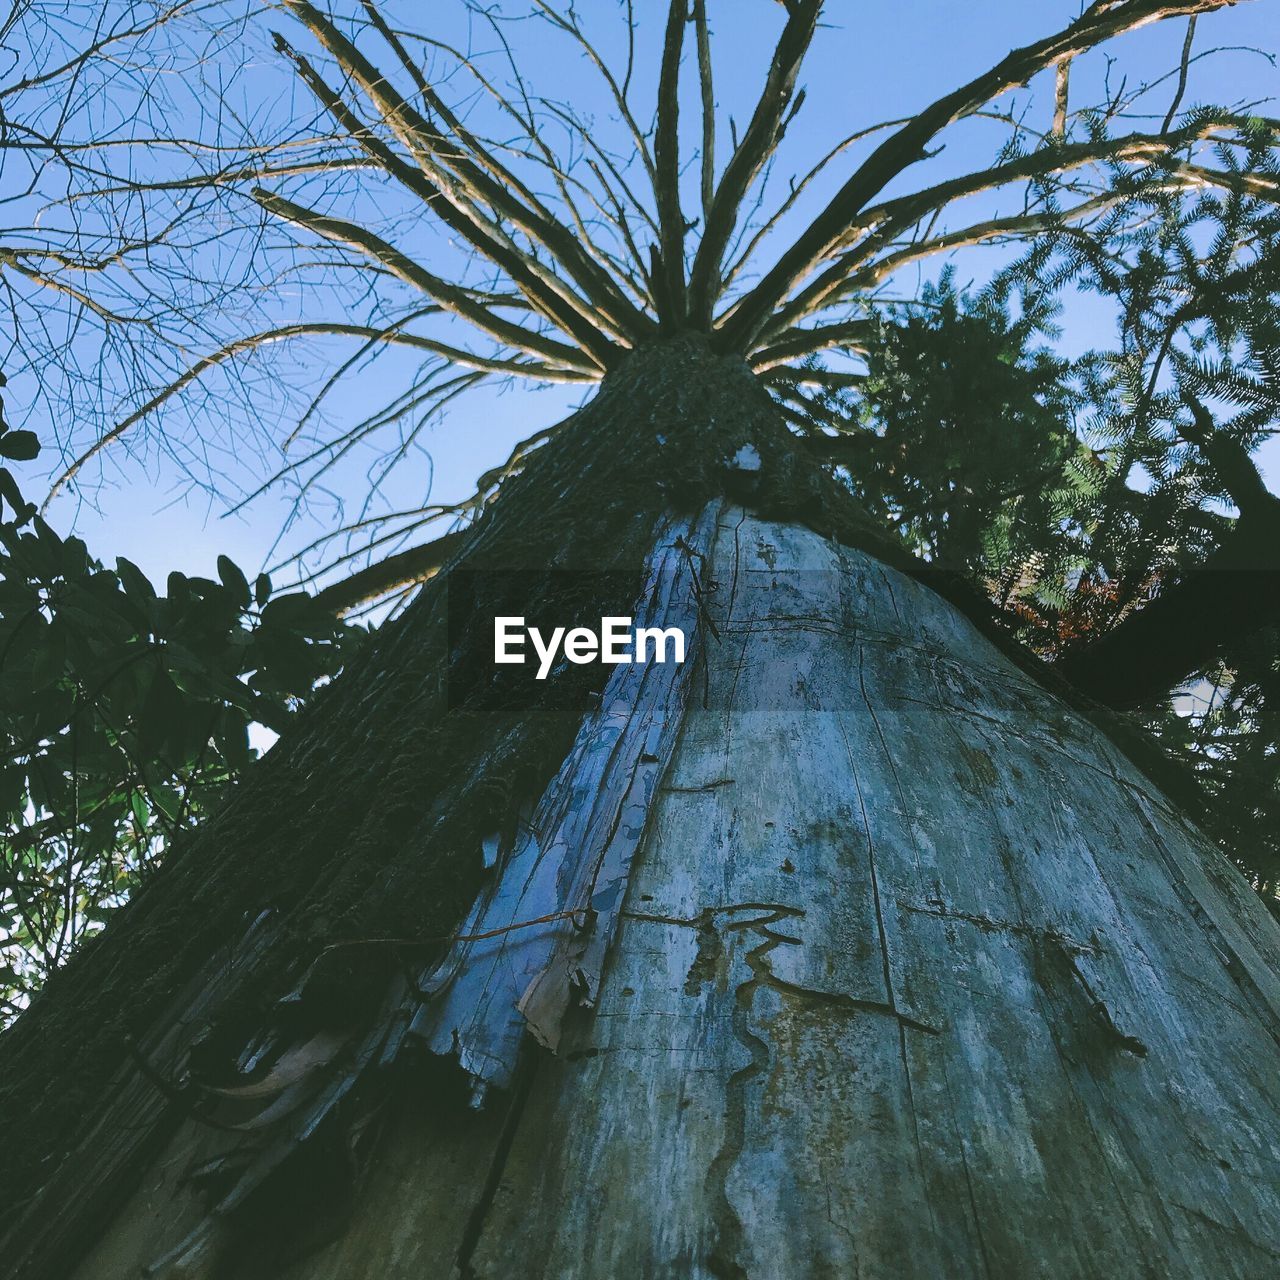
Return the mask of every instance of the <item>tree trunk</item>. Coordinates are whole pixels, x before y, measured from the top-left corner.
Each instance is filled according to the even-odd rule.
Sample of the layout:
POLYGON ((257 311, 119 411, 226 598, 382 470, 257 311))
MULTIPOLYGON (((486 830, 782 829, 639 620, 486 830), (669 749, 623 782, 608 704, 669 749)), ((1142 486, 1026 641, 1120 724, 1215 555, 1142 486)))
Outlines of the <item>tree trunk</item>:
MULTIPOLYGON (((399 951, 362 1020, 276 1025, 258 1051, 276 1063, 264 1080, 162 1108, 169 1119, 128 1162, 140 1180, 74 1274, 79 1278, 284 1275, 289 1280, 645 1276, 664 1277, 1265 1277, 1280 1268, 1280 1080, 1277 1076, 1280 930, 1237 873, 1101 729, 984 633, 966 611, 876 552, 818 486, 811 511, 773 484, 787 453, 746 384, 705 373, 696 425, 658 395, 626 418, 666 437, 688 428, 689 487, 645 499, 651 539, 636 615, 686 620, 700 653, 684 666, 618 667, 513 823, 496 811, 477 847, 463 938, 429 954, 399 951)), ((127 1116, 157 1108, 154 1056, 127 1114, 107 1104, 95 1142, 116 1144, 127 1116)), ((192 1035, 167 1013, 168 1063, 192 1035)), ((177 999, 188 1009, 224 980, 218 971, 177 999)))

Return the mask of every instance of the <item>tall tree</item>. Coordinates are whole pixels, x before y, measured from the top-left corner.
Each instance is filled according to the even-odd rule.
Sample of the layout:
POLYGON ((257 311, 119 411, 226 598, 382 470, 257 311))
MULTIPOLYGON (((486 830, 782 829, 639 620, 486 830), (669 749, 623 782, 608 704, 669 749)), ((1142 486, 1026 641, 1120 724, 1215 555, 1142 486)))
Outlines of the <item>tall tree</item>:
MULTIPOLYGON (((275 44, 327 120, 322 153, 218 172, 316 259, 402 284, 414 299, 377 323, 307 322, 306 331, 413 348, 429 360, 408 395, 419 408, 493 375, 600 386, 578 413, 529 439, 479 485, 468 524, 386 569, 374 588, 433 578, 109 927, 80 950, 0 1042, 11 1151, 5 1166, 5 1255, 20 1276, 595 1275, 1268 1275, 1280 1254, 1276 1161, 1277 923, 1176 803, 1177 773, 1082 690, 1122 704, 1141 672, 1128 647, 1161 607, 1160 677, 1168 689, 1245 627, 1239 609, 1206 614, 1197 584, 1176 584, 1055 670, 1000 634, 982 597, 945 566, 975 567, 969 502, 918 509, 895 461, 962 427, 942 391, 924 408, 895 394, 895 360, 930 360, 938 334, 908 320, 869 363, 872 290, 905 264, 984 241, 1083 242, 1122 257, 1160 200, 1216 190, 1259 210, 1276 196, 1273 123, 1200 108, 1150 130, 1120 131, 1124 100, 1072 114, 1068 68, 1090 50, 1141 25, 1226 8, 1225 0, 1103 0, 869 142, 824 198, 806 201, 856 135, 751 231, 750 206, 801 103, 800 67, 820 23, 820 0, 788 0, 759 100, 719 164, 709 5, 669 4, 657 52, 652 128, 570 7, 530 6, 596 65, 629 135, 647 195, 572 113, 561 113, 577 166, 552 149, 527 96, 508 97, 463 50, 451 55, 510 121, 499 140, 460 114, 424 45, 369 0, 345 17, 284 0, 297 28, 275 44), (621 614, 690 635, 686 663, 559 664, 542 683, 492 663, 496 614, 570 624, 621 614), (945 130, 1041 74, 1055 79, 1053 124, 1029 146, 1020 125, 995 165, 913 188, 908 178, 945 130), (444 272, 305 184, 348 169, 373 176, 472 255, 444 272), (850 452, 836 393, 865 382, 878 442, 850 452), (1012 188, 1019 213, 957 219, 965 198, 1012 188), (697 68, 696 172, 681 84, 697 68)), ((1006 359, 992 412, 1018 407, 1046 468, 1067 448, 1051 402, 1026 391, 1047 369, 1006 359)), ((95 444, 101 449, 210 368, 294 333, 276 325, 211 350, 95 444)), ((1232 457, 1202 387, 1184 379, 1192 442, 1227 475, 1232 457)), ((1253 472, 1223 544, 1270 572, 1252 528, 1253 472)), ((1011 350, 989 312, 984 333, 951 308, 961 336, 1011 350)), ((973 498, 1001 510, 1003 477, 991 465, 973 498)))

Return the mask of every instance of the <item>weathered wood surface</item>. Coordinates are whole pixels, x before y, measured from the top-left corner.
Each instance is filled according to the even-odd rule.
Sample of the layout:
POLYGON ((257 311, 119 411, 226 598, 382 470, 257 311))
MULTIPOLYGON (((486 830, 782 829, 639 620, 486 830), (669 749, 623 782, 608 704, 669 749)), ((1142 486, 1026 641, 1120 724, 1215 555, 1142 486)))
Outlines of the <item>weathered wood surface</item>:
MULTIPOLYGON (((638 1276, 791 1280, 797 1277, 1241 1277, 1280 1275, 1280 930, 1238 876, 1099 732, 1018 671, 954 609, 919 583, 805 530, 736 514, 722 516, 712 570, 721 631, 651 811, 594 1011, 571 1019, 558 1055, 533 1054, 526 1073, 478 1114, 428 1100, 386 1123, 343 1237, 287 1271, 288 1280, 638 1276)), ((155 1179, 78 1276, 136 1275, 129 1225, 166 1193, 155 1179)))
POLYGON ((461 927, 462 938, 435 969, 422 976, 420 990, 431 995, 414 1016, 408 1031, 439 1055, 454 1055, 476 1082, 478 1099, 490 1085, 510 1085, 526 1030, 546 1047, 557 1048, 571 1000, 588 1007, 596 998, 607 952, 615 935, 632 865, 662 771, 670 759, 683 718, 689 683, 702 644, 695 587, 699 566, 715 537, 717 503, 695 520, 665 521, 658 531, 634 621, 637 626, 681 629, 689 639, 685 663, 633 663, 615 667, 596 709, 585 721, 568 758, 509 849, 494 848, 495 874, 461 927))

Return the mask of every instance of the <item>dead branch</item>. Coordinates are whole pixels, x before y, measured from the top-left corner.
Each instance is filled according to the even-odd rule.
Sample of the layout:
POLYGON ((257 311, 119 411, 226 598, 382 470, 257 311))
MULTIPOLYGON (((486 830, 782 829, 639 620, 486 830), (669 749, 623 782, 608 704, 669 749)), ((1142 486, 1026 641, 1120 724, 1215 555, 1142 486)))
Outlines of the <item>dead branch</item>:
POLYGON ((1075 57, 1116 36, 1155 21, 1207 12, 1233 4, 1236 0, 1095 0, 1074 23, 1050 36, 1010 53, 990 70, 931 104, 882 144, 864 161, 807 229, 800 234, 722 326, 722 342, 729 350, 749 347, 779 303, 799 281, 815 269, 847 233, 867 204, 892 180, 923 157, 929 144, 943 128, 1063 59, 1075 57))
POLYGON ((1070 58, 1063 58, 1055 66, 1055 105, 1052 132, 1063 138, 1067 131, 1069 96, 1069 83, 1071 62, 1070 58))
POLYGON ((985 243, 1025 239, 1051 232, 1085 235, 1087 230, 1074 224, 1120 204, 1125 197, 1111 193, 1087 200, 1069 209, 991 219, 912 243, 900 250, 875 259, 864 267, 851 273, 838 297, 842 299, 872 289, 905 266, 931 256, 985 243))
POLYGON ((399 588, 424 582, 433 576, 461 546, 471 532, 470 527, 448 533, 432 541, 389 556, 321 590, 314 596, 317 603, 339 615, 346 614, 399 588))
POLYGON ((275 216, 304 228, 324 239, 347 245, 385 266, 396 277, 420 290, 450 312, 485 332, 507 346, 544 358, 575 372, 591 374, 594 370, 592 363, 574 348, 503 319, 475 301, 469 292, 431 272, 370 231, 353 223, 317 213, 273 192, 256 187, 252 193, 255 200, 275 216))
POLYGON ((1180 59, 1176 90, 1161 129, 1161 133, 1168 133, 1174 121, 1186 91, 1197 19, 1193 14, 1189 20, 1180 59))
MULTIPOLYGON (((306 0, 286 0, 290 8, 360 86, 415 159, 438 161, 464 184, 471 198, 481 201, 546 248, 587 293, 596 311, 608 317, 633 344, 653 329, 652 323, 632 306, 610 278, 582 248, 569 230, 544 207, 533 209, 512 194, 520 185, 421 76, 415 78, 430 110, 455 134, 459 143, 452 143, 392 88, 389 82, 325 16, 306 0)), ((567 291, 553 273, 542 273, 542 283, 566 296, 562 299, 589 317, 592 311, 567 291)), ((527 269, 541 271, 536 259, 524 254, 527 269)), ((488 221, 487 231, 494 236, 498 225, 488 221)), ((440 190, 448 197, 451 188, 441 183, 440 190)), ((520 252, 508 243, 507 252, 520 252)), ((428 177, 435 167, 427 163, 428 177)))
MULTIPOLYGON (((337 93, 328 86, 306 59, 297 54, 282 37, 277 37, 277 48, 290 59, 306 85, 350 136, 382 165, 386 172, 424 201, 432 211, 471 246, 502 269, 542 315, 574 338, 602 369, 609 367, 618 351, 602 333, 592 307, 529 254, 518 248, 493 220, 485 217, 473 203, 459 199, 455 190, 435 184, 430 177, 404 163, 360 121, 337 93)), ((394 103, 402 103, 402 111, 412 110, 383 86, 374 102, 395 120, 394 103)), ((350 56, 359 60, 361 72, 377 85, 385 85, 370 66, 354 50, 350 56)), ((412 154, 421 161, 423 148, 406 143, 412 154)), ((302 4, 303 0, 290 0, 291 5, 302 4)))
POLYGON ((723 256, 735 226, 744 197, 779 144, 788 110, 792 107, 798 73, 813 36, 821 7, 821 0, 801 0, 788 7, 788 19, 775 50, 766 81, 750 121, 723 174, 709 211, 690 275, 690 312, 695 323, 710 324, 713 306, 720 293, 720 273, 723 256))
MULTIPOLYGON (((765 334, 820 311, 836 295, 857 266, 890 246, 896 238, 922 219, 966 198, 1021 181, 1066 173, 1101 163, 1140 163, 1164 159, 1181 145, 1228 135, 1237 127, 1228 117, 1192 124, 1167 135, 1133 133, 1100 142, 1085 142, 1041 148, 1016 159, 869 207, 846 227, 833 249, 853 241, 853 245, 760 326, 765 334)), ((1236 184, 1252 191, 1275 194, 1276 183, 1263 175, 1222 174, 1182 162, 1170 168, 1169 181, 1186 185, 1236 184)), ((726 314, 723 329, 726 334, 737 329, 744 300, 726 314)))
POLYGON ((724 271, 721 286, 721 297, 725 293, 753 258, 760 245, 777 227, 816 178, 825 171, 832 160, 851 146, 874 133, 901 126, 908 118, 898 118, 857 130, 831 148, 800 178, 791 182, 789 193, 775 211, 755 229, 750 239, 729 268, 724 271))
POLYGON ((706 0, 693 0, 693 18, 695 25, 702 116, 701 201, 705 226, 710 217, 715 189, 715 141, 716 137, 715 100, 710 35, 706 9, 706 0))
MULTIPOLYGON (((644 133, 639 127, 629 105, 626 89, 630 79, 631 61, 629 57, 627 77, 621 87, 599 53, 572 19, 555 11, 547 0, 531 0, 548 20, 574 38, 602 77, 629 132, 652 186, 658 186, 657 165, 644 133)), ((632 30, 632 19, 628 16, 628 29, 632 30)))
POLYGON ((661 317, 668 324, 680 328, 686 315, 684 253, 685 221, 679 194, 679 76, 686 16, 686 0, 670 0, 659 81, 657 119, 654 148, 656 175, 655 195, 660 231, 660 260, 657 266, 663 281, 662 292, 670 310, 661 317))
POLYGON ((868 350, 867 344, 873 330, 872 323, 863 319, 810 328, 796 328, 788 330, 770 345, 752 354, 749 362, 754 372, 761 373, 818 352, 835 348, 851 352, 864 353, 868 350))

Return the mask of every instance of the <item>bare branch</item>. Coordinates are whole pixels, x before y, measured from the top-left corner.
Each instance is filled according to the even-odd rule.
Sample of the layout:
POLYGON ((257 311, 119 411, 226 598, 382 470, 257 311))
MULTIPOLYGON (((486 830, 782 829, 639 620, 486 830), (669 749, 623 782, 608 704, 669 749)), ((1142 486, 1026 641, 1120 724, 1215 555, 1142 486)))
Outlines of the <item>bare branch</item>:
POLYGON ((656 198, 660 230, 660 271, 663 278, 665 301, 670 310, 661 316, 662 321, 677 328, 682 327, 686 314, 684 259, 685 222, 679 194, 679 76, 686 16, 686 0, 669 0, 669 5, 658 92, 658 105, 655 135, 656 198))
MULTIPOLYGON (((463 123, 415 68, 414 79, 427 105, 463 145, 453 144, 407 103, 337 29, 306 0, 288 0, 290 6, 352 75, 414 154, 422 145, 485 202, 536 241, 544 245, 588 294, 593 305, 612 320, 622 335, 634 342, 655 328, 650 320, 632 306, 607 274, 587 254, 566 226, 559 222, 540 201, 533 209, 511 194, 524 186, 463 123)), ((364 0, 364 6, 403 64, 412 68, 412 61, 369 0, 364 0)))
POLYGON ((422 583, 435 575, 465 541, 472 529, 464 528, 443 535, 435 540, 391 555, 319 591, 314 598, 318 604, 340 615, 348 613, 401 587, 422 583))
POLYGON ((721 288, 722 295, 751 260, 762 242, 781 222, 810 185, 835 157, 857 142, 874 133, 901 126, 909 118, 898 118, 860 129, 844 138, 819 159, 799 180, 793 180, 787 197, 769 218, 758 227, 731 267, 724 273, 721 288))
POLYGON ((841 297, 872 289, 906 265, 934 255, 980 244, 1008 240, 1018 240, 1053 231, 1086 234, 1073 223, 1109 209, 1126 198, 1113 193, 1087 200, 1067 210, 1026 214, 988 220, 915 242, 898 251, 876 259, 847 278, 841 297))
POLYGON ((114 46, 123 45, 172 21, 182 14, 201 5, 204 0, 180 0, 158 8, 156 15, 143 22, 112 32, 77 50, 73 59, 43 70, 39 74, 11 82, 0 88, 0 100, 20 94, 42 84, 48 84, 77 71, 91 60, 104 54, 114 46))
POLYGON ((141 325, 146 323, 146 318, 122 314, 111 310, 83 290, 58 277, 38 270, 22 261, 22 255, 17 251, 0 249, 0 266, 5 266, 44 288, 64 295, 108 323, 124 325, 141 325))
MULTIPOLYGON (((650 332, 657 328, 647 313, 653 302, 634 273, 637 268, 643 276, 645 260, 633 243, 621 204, 608 181, 591 161, 586 161, 611 208, 603 207, 597 194, 563 167, 540 129, 517 69, 513 66, 525 105, 524 113, 477 67, 475 60, 449 44, 422 36, 423 42, 445 52, 469 72, 504 113, 515 122, 537 153, 536 157, 551 176, 584 250, 603 268, 607 280, 613 280, 634 298, 639 308, 636 328, 650 332), (597 244, 569 188, 579 190, 619 232, 632 258, 630 266, 597 244)), ((512 172, 492 158, 492 148, 482 148, 478 158, 482 164, 491 158, 493 176, 520 194, 531 207, 554 221, 543 201, 512 172)), ((552 103, 546 104, 588 148, 603 154, 588 129, 566 111, 552 103)), ((388 31, 387 39, 395 40, 399 58, 409 66, 411 62, 395 34, 388 31)), ((459 121, 454 131, 465 140, 468 135, 459 121)), ((425 87, 425 81, 415 67, 415 82, 425 87)), ((496 18, 486 12, 486 16, 499 35, 496 18)), ((377 11, 372 0, 362 0, 374 15, 377 11)), ((634 198, 623 182, 623 189, 634 204, 634 198)), ((378 14, 376 21, 384 27, 385 23, 378 14)))
POLYGON ((530 455, 553 437, 558 432, 561 423, 538 431, 517 443, 512 449, 504 462, 482 474, 477 481, 477 495, 485 495, 497 485, 518 472, 530 455))
MULTIPOLYGON (((278 36, 277 47, 291 59, 307 86, 358 144, 379 160, 387 172, 420 197, 451 228, 505 271, 541 312, 571 336, 604 368, 616 357, 617 350, 599 330, 599 314, 533 257, 518 248, 493 221, 483 216, 475 206, 457 198, 457 192, 439 186, 404 163, 364 125, 306 61, 278 36)), ((294 10, 310 10, 323 43, 325 31, 332 31, 332 46, 325 45, 370 95, 387 122, 421 163, 426 142, 413 131, 417 122, 430 129, 386 84, 369 63, 304 0, 286 0, 294 10), (343 61, 335 48, 354 61, 354 67, 343 61)))
POLYGON ((761 373, 823 350, 838 348, 848 351, 864 353, 868 350, 867 341, 872 336, 873 326, 869 321, 857 320, 806 329, 798 328, 789 330, 779 335, 771 345, 753 354, 749 361, 754 372, 761 373))
POLYGON ((470 292, 432 273, 364 227, 310 210, 273 192, 256 187, 252 193, 255 200, 275 216, 303 227, 327 240, 348 245, 383 265, 396 277, 422 291, 447 310, 472 324, 504 344, 543 358, 576 372, 591 374, 596 369, 578 350, 556 340, 533 332, 498 316, 476 301, 470 292))
POLYGON ((770 385, 785 384, 797 387, 811 387, 817 389, 846 389, 860 386, 866 382, 866 374, 849 371, 840 371, 818 366, 777 365, 759 374, 763 381, 770 385))
POLYGON ((788 19, 777 44, 765 83, 751 119, 723 175, 706 222, 690 276, 690 310, 695 323, 710 324, 714 304, 719 295, 719 274, 724 253, 736 224, 743 199, 781 140, 787 113, 792 104, 799 69, 813 37, 821 7, 821 0, 800 0, 788 6, 788 19))
POLYGON ((197 361, 139 408, 118 423, 75 459, 56 479, 44 503, 45 507, 74 478, 84 465, 184 388, 213 368, 250 351, 298 337, 354 337, 421 350, 477 371, 515 375, 549 383, 594 382, 599 376, 592 372, 537 362, 488 358, 421 336, 402 332, 393 326, 382 328, 333 322, 311 322, 282 326, 238 339, 197 361))
MULTIPOLYGON (((634 37, 629 34, 629 48, 628 67, 623 87, 619 86, 608 66, 574 21, 554 10, 547 0, 533 0, 534 5, 555 25, 570 35, 578 42, 605 82, 629 132, 652 186, 658 186, 657 167, 644 133, 640 129, 630 108, 626 91, 630 81, 632 61, 630 40, 634 37)), ((628 32, 633 32, 633 20, 628 12, 628 32)))
POLYGON ((722 344, 731 350, 748 348, 779 302, 844 238, 862 210, 895 177, 922 158, 930 141, 945 127, 1063 59, 1076 57, 1106 40, 1152 22, 1219 9, 1234 4, 1234 0, 1095 0, 1078 19, 1065 29, 1010 54, 990 70, 927 107, 890 138, 881 143, 743 301, 723 327, 722 344))
POLYGON ((710 36, 706 10, 706 0, 693 0, 693 17, 695 22, 702 117, 701 196, 704 223, 704 230, 711 213, 715 184, 715 101, 710 36))
POLYGON ((1069 86, 1071 59, 1063 57, 1055 66, 1055 105, 1052 132, 1060 136, 1065 136, 1067 129, 1069 98, 1069 86))
MULTIPOLYGON (((1235 127, 1230 120, 1216 119, 1185 127, 1169 135, 1131 134, 1098 142, 1051 145, 1000 165, 943 182, 935 186, 867 208, 842 236, 838 243, 857 242, 765 323, 762 330, 767 334, 823 309, 838 292, 856 267, 887 247, 917 221, 959 200, 1020 181, 1062 173, 1100 163, 1149 161, 1164 157, 1181 145, 1223 134, 1235 127)), ((1215 185, 1214 172, 1182 163, 1176 170, 1185 185, 1215 185)), ((1220 175, 1223 183, 1235 182, 1259 191, 1272 190, 1275 183, 1259 175, 1225 175, 1220 175)), ((724 323, 726 330, 738 324, 738 309, 730 309, 724 323)))
POLYGON ((1169 132, 1186 91, 1197 20, 1196 15, 1192 15, 1189 20, 1180 60, 1177 87, 1172 101, 1162 126, 1161 133, 1169 132))

